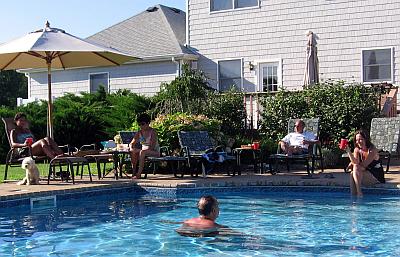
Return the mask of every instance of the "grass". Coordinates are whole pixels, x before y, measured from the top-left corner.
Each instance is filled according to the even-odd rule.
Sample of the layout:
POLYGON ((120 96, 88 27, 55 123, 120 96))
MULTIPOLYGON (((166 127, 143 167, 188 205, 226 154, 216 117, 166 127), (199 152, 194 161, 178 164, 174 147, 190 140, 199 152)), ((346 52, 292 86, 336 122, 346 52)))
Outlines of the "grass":
MULTIPOLYGON (((14 166, 16 167, 9 167, 7 176, 7 180, 20 180, 24 178, 25 174, 25 170, 23 169, 19 166, 14 166)), ((48 175, 48 170, 49 164, 45 163, 38 163, 37 165, 39 170, 40 176, 41 177, 47 177, 48 175)), ((3 183, 4 181, 5 164, 1 164, 0 167, 0 183, 3 183)), ((92 177, 93 175, 97 176, 97 168, 95 163, 91 163, 90 165, 90 169, 92 173, 92 177)), ((84 174, 88 173, 87 172, 87 168, 85 166, 84 170, 84 174)))

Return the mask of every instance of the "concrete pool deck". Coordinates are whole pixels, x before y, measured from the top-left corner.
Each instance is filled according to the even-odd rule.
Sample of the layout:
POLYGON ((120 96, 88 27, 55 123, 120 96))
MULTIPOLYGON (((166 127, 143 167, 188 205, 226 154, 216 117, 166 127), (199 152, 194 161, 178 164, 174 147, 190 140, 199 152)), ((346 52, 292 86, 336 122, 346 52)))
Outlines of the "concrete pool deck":
MULTIPOLYGON (((305 170, 296 170, 288 172, 283 169, 281 173, 274 175, 268 173, 264 174, 256 174, 249 170, 243 171, 241 176, 232 177, 221 174, 210 175, 206 178, 198 177, 193 177, 186 175, 182 178, 176 178, 172 175, 160 174, 155 175, 149 174, 147 179, 133 180, 126 178, 121 178, 116 180, 110 176, 100 180, 95 175, 91 183, 88 176, 84 176, 83 179, 76 178, 74 185, 72 181, 66 182, 62 182, 58 180, 51 180, 49 185, 47 185, 47 180, 42 180, 40 185, 33 185, 29 186, 17 185, 17 181, 13 181, 0 184, 0 201, 13 200, 48 195, 59 194, 124 187, 129 187, 136 184, 142 187, 183 188, 235 187, 246 186, 313 186, 336 187, 349 187, 349 174, 343 172, 343 169, 327 169, 321 174, 318 169, 312 178, 307 177, 305 170)), ((385 176, 386 180, 386 184, 377 184, 372 188, 389 189, 396 189, 400 190, 400 159, 393 159, 390 170, 385 176)))

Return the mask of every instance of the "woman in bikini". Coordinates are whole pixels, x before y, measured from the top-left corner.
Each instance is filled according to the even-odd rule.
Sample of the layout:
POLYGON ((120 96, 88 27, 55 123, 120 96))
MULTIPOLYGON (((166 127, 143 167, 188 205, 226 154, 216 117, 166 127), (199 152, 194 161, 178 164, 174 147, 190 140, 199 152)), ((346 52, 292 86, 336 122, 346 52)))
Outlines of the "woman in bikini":
POLYGON ((29 149, 24 147, 30 146, 32 155, 39 156, 43 156, 45 155, 52 159, 58 156, 62 156, 63 152, 58 146, 56 142, 51 138, 46 137, 42 139, 36 140, 29 128, 29 122, 27 119, 25 114, 20 112, 15 115, 14 120, 17 127, 11 131, 10 135, 12 147, 17 148, 20 154, 28 154, 27 149, 29 149), (32 138, 32 142, 29 142, 28 138, 32 138))
POLYGON ((360 197, 364 196, 362 195, 361 185, 370 186, 379 183, 385 183, 384 173, 383 168, 379 155, 378 151, 375 147, 371 142, 367 133, 362 130, 358 130, 355 135, 355 148, 353 154, 347 146, 346 151, 348 154, 350 159, 353 166, 353 170, 350 177, 350 185, 351 193, 360 197))
POLYGON ((142 114, 136 119, 141 129, 136 133, 129 146, 130 150, 131 161, 133 172, 133 179, 140 179, 143 171, 146 156, 159 157, 160 155, 160 149, 157 134, 155 130, 149 126, 151 119, 148 114, 142 114), (136 167, 139 160, 139 167, 136 174, 136 167))

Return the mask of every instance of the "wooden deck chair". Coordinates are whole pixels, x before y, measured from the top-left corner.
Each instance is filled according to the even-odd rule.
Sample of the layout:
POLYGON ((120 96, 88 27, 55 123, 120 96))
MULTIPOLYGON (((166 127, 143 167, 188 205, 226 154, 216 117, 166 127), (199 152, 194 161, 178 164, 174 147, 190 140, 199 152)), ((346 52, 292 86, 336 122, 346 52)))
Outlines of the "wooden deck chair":
POLYGON ((10 134, 12 130, 16 128, 16 125, 13 118, 2 118, 5 127, 5 131, 9 143, 10 149, 7 154, 5 163, 5 167, 4 180, 5 182, 7 180, 8 172, 9 167, 15 166, 19 166, 22 162, 22 160, 26 157, 32 157, 35 161, 42 160, 49 160, 47 156, 32 156, 29 147, 25 147, 27 148, 26 154, 19 154, 18 150, 19 149, 12 146, 10 134))
MULTIPOLYGON (((277 148, 277 154, 272 155, 271 158, 275 163, 274 168, 276 170, 272 170, 272 165, 270 165, 270 169, 271 173, 277 172, 277 161, 286 161, 287 170, 290 171, 290 163, 297 161, 302 162, 306 165, 308 176, 314 174, 316 163, 319 160, 319 166, 322 172, 324 171, 322 151, 321 146, 319 140, 318 142, 310 146, 309 150, 307 154, 294 155, 290 156, 283 154, 279 144, 277 148), (311 162, 311 167, 309 166, 311 162)), ((305 125, 304 131, 309 131, 316 135, 316 139, 320 138, 319 137, 319 118, 311 118, 309 119, 301 119, 304 121, 305 125)), ((287 129, 288 133, 294 132, 294 126, 297 119, 289 119, 287 129)))
MULTIPOLYGON (((178 134, 179 141, 183 155, 189 160, 190 165, 194 168, 200 164, 201 164, 203 176, 205 176, 204 169, 204 154, 214 152, 218 154, 222 154, 224 161, 221 163, 227 165, 223 165, 226 169, 228 175, 230 175, 230 170, 232 169, 232 175, 235 176, 235 171, 236 167, 225 167, 230 164, 236 164, 236 156, 227 155, 224 151, 224 148, 220 146, 215 146, 212 140, 207 131, 179 131, 178 134)), ((199 169, 197 167, 197 175, 199 169)), ((240 176, 240 171, 238 173, 240 176)))

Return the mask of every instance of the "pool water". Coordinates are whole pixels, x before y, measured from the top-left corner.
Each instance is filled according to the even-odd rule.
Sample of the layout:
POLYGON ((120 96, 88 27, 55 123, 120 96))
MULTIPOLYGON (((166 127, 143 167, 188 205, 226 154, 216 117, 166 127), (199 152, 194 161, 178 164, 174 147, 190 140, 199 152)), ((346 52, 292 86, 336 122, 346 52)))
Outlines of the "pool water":
POLYGON ((400 227, 400 196, 367 195, 361 200, 354 199, 345 193, 292 193, 288 192, 274 193, 241 193, 220 193, 216 195, 220 203, 220 215, 218 223, 228 226, 235 231, 235 235, 208 237, 182 237, 174 231, 181 226, 177 222, 197 215, 196 204, 198 196, 171 198, 164 198, 147 195, 139 196, 120 194, 113 199, 100 197, 59 201, 56 209, 32 211, 25 207, 12 208, 0 211, 0 256, 400 256, 400 239, 398 231, 400 227))

